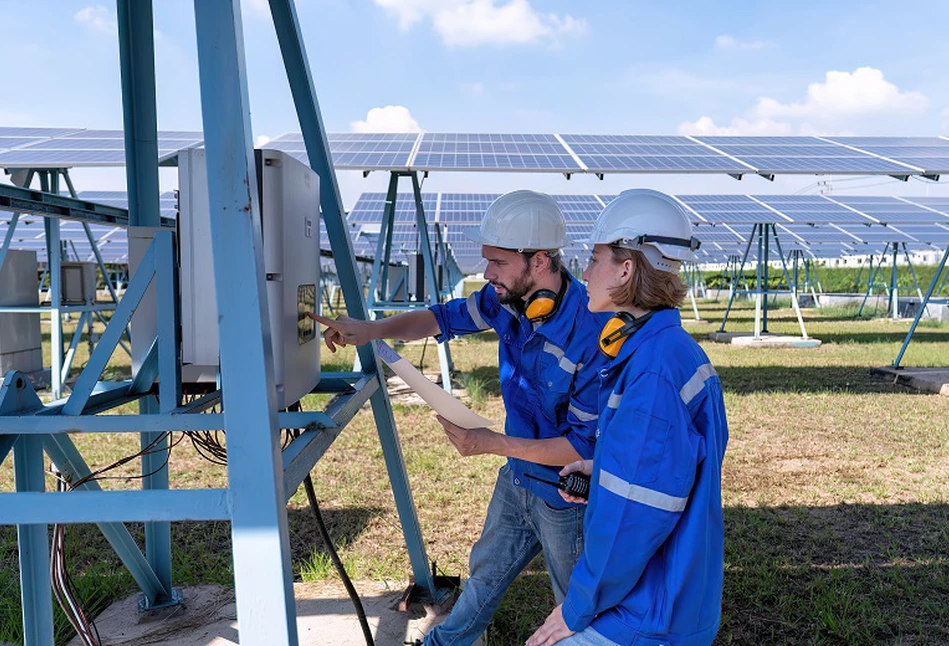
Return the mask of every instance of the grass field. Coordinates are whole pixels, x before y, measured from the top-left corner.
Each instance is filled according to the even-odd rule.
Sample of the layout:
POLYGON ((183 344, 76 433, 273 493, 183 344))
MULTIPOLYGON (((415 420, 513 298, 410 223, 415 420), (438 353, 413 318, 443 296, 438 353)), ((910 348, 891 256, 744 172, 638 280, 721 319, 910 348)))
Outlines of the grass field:
MULTIPOLYGON (((707 322, 684 324, 703 344, 724 384, 731 436, 724 469, 726 575, 720 644, 949 644, 949 398, 918 393, 869 375, 869 368, 892 363, 909 325, 903 322, 852 319, 850 310, 805 310, 809 333, 825 343, 817 349, 747 349, 704 342, 723 314, 724 303, 702 302, 699 308, 707 322)), ((344 562, 354 579, 405 582, 409 566, 371 414, 362 410, 313 471, 317 493, 344 562)), ((459 458, 427 408, 394 403, 396 420, 429 555, 445 573, 466 575, 468 551, 479 532, 501 457, 459 458)), ((74 526, 67 535, 70 569, 90 607, 99 607, 135 588, 95 527, 74 526)), ((176 523, 173 528, 176 583, 232 582, 227 523, 176 523)), ((488 634, 490 646, 522 644, 554 604, 542 560, 538 560, 512 587, 488 634)), ((452 352, 467 399, 476 410, 501 424, 504 414, 498 388, 496 336, 485 334, 452 342, 452 352)), ((294 572, 301 581, 336 577, 309 518, 302 490, 295 495, 289 509, 294 572)), ((19 639, 19 600, 15 529, 0 526, 0 641, 19 639)), ((224 486, 226 471, 202 460, 185 440, 171 455, 173 487, 224 486)), ((929 324, 919 329, 903 363, 910 366, 949 366, 949 328, 929 324)), ((100 466, 137 450, 137 437, 89 435, 74 438, 89 462, 100 466)), ((432 343, 405 345, 401 352, 416 363, 424 349, 426 366, 434 372, 438 358, 432 343)), ((771 332, 798 333, 791 310, 772 311, 771 332)), ((730 316, 729 331, 751 331, 753 313, 743 303, 730 316)), ((352 351, 324 356, 325 369, 349 369, 352 351)), ((10 460, 0 466, 0 491, 13 489, 10 460)), ((105 480, 104 487, 134 487, 137 481, 105 480)), ((65 642, 67 627, 61 626, 58 635, 65 642)), ((133 476, 134 462, 121 473, 133 476)))

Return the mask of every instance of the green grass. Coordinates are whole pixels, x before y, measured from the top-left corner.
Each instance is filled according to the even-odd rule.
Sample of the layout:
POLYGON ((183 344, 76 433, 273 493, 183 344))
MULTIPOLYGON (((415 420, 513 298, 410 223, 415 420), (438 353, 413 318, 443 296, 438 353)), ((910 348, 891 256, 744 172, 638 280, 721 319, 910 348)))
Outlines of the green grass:
MULTIPOLYGON (((855 320, 841 309, 804 310, 808 333, 824 342, 818 349, 748 349, 706 342, 707 333, 718 328, 725 303, 699 302, 704 323, 686 322, 686 329, 699 339, 723 380, 731 435, 724 468, 726 565, 721 644, 949 644, 949 398, 922 394, 869 375, 870 368, 893 362, 909 323, 875 319, 855 320)), ((343 561, 354 578, 404 582, 411 572, 372 414, 364 408, 312 471, 318 499, 343 561)), ((394 410, 406 466, 429 555, 445 573, 466 575, 468 554, 479 533, 501 459, 489 456, 459 458, 427 407, 395 403, 394 410)), ((70 570, 83 597, 97 604, 135 591, 134 585, 94 526, 71 526, 67 536, 70 570)), ((225 523, 174 523, 175 583, 232 582, 229 525, 225 523)), ((541 558, 512 585, 489 631, 491 646, 522 644, 554 604, 541 558)), ((453 341, 451 351, 469 400, 480 413, 500 424, 504 415, 497 380, 497 335, 485 334, 453 341)), ((300 490, 292 497, 289 509, 291 556, 298 580, 336 578, 300 490)), ((18 641, 20 632, 15 528, 0 526, 0 640, 18 641)), ((178 487, 217 487, 226 485, 226 470, 203 462, 185 441, 171 455, 172 482, 178 487)), ((921 327, 903 362, 910 366, 949 366, 949 326, 921 327)), ((86 435, 73 437, 90 464, 103 465, 136 449, 135 437, 86 435)), ((729 321, 729 331, 752 331, 754 313, 747 302, 739 301, 729 321)), ((797 335, 797 323, 790 309, 772 311, 770 330, 797 335)), ((349 347, 337 355, 324 354, 324 370, 349 370, 354 355, 349 347)), ((0 466, 0 492, 13 489, 10 460, 0 466)), ((418 364, 422 345, 402 345, 399 352, 418 364)), ((438 356, 430 347, 425 356, 425 370, 435 372, 438 356)), ((136 480, 104 482, 110 488, 134 488, 136 480)), ((325 406, 326 398, 309 397, 305 407, 325 406)), ((133 535, 141 542, 141 527, 132 525, 133 535)), ((133 463, 121 473, 135 475, 133 463)), ((113 371, 128 370, 119 360, 113 371)))

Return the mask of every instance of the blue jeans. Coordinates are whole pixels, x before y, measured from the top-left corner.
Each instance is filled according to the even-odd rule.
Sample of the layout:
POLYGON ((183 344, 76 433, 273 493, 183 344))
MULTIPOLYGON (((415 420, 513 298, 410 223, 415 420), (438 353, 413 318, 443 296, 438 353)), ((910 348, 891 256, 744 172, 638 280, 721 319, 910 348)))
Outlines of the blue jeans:
POLYGON ((570 576, 583 548, 583 515, 586 508, 581 506, 558 510, 552 508, 542 499, 513 483, 510 467, 506 464, 500 470, 481 536, 472 548, 469 567, 470 575, 463 591, 445 622, 431 631, 424 639, 425 646, 468 646, 484 632, 498 607, 507 588, 519 573, 543 550, 557 604, 561 603, 566 594, 570 576))
POLYGON ((620 646, 619 644, 603 636, 589 627, 584 630, 571 636, 557 642, 556 646, 620 646))

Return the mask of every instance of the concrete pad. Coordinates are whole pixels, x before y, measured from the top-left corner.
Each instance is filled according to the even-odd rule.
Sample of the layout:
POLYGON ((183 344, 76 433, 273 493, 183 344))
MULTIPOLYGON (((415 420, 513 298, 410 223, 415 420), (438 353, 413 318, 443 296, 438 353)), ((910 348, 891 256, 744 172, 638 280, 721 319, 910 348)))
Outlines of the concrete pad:
POLYGON ((761 334, 759 338, 755 338, 753 333, 712 332, 707 336, 711 341, 719 343, 738 345, 745 347, 766 347, 770 348, 779 347, 808 348, 815 348, 821 345, 821 341, 817 339, 773 334, 761 334))
MULTIPOLYGON (((233 646, 240 642, 233 590, 215 584, 181 588, 182 604, 154 617, 141 616, 138 610, 139 593, 115 602, 94 620, 105 645, 112 646, 145 646, 161 644, 176 646, 233 646)), ((332 644, 336 646, 365 646, 365 640, 353 606, 341 582, 294 583, 299 641, 302 646, 332 644)), ((408 612, 398 612, 397 607, 404 588, 383 582, 353 582, 360 595, 376 646, 397 646, 419 639, 446 618, 447 614, 436 615, 432 609, 414 603, 408 612)), ((67 646, 81 646, 81 642, 75 637, 67 646)), ((479 639, 476 646, 484 646, 479 639)))
POLYGON ((890 379, 896 383, 900 383, 924 392, 929 392, 949 396, 949 368, 907 368, 897 369, 890 366, 872 369, 871 374, 890 379))

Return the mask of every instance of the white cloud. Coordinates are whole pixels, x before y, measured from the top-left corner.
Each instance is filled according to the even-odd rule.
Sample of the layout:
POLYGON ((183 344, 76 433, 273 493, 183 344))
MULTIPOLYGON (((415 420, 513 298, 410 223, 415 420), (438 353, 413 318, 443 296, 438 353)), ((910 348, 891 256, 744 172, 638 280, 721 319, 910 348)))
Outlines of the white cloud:
POLYGON ((794 134, 792 124, 763 119, 753 120, 734 118, 728 126, 717 126, 710 116, 703 116, 693 122, 684 122, 679 125, 678 130, 680 134, 691 135, 773 135, 784 136, 794 134))
POLYGON ((354 121, 350 123, 352 132, 422 132, 422 129, 406 107, 397 105, 384 106, 370 109, 365 120, 354 121))
POLYGON ((798 103, 784 104, 766 97, 759 99, 754 111, 761 116, 792 118, 810 118, 829 119, 887 113, 914 115, 924 112, 928 106, 928 99, 921 92, 903 92, 894 84, 885 79, 882 71, 869 67, 860 67, 853 72, 827 71, 824 83, 812 83, 808 87, 806 100, 798 103))
POLYGON ((730 35, 725 34, 716 37, 714 46, 716 50, 723 51, 754 51, 772 48, 775 44, 765 41, 758 40, 752 41, 742 41, 730 35))
POLYGON ((581 36, 587 33, 588 27, 586 20, 566 14, 562 16, 552 13, 540 13, 531 5, 529 0, 430 0, 374 0, 377 5, 385 9, 397 17, 401 29, 405 30, 426 19, 430 20, 444 43, 449 46, 474 46, 484 44, 535 44, 544 42, 555 45, 565 36, 581 36))
POLYGON ((813 83, 808 86, 805 99, 787 104, 768 97, 761 97, 744 115, 733 118, 728 125, 719 126, 708 116, 680 124, 679 131, 686 134, 739 134, 752 135, 775 134, 841 134, 843 128, 852 128, 855 122, 872 120, 892 116, 907 117, 920 115, 928 109, 929 102, 926 96, 919 92, 901 90, 894 84, 886 80, 882 71, 869 67, 861 67, 852 72, 828 71, 823 82, 813 83))
POLYGON ((112 34, 117 33, 117 22, 108 9, 103 5, 90 5, 80 10, 74 14, 74 20, 78 23, 92 30, 103 33, 112 34))
POLYGON ((260 135, 256 137, 254 144, 255 148, 262 148, 273 139, 266 135, 260 135))

